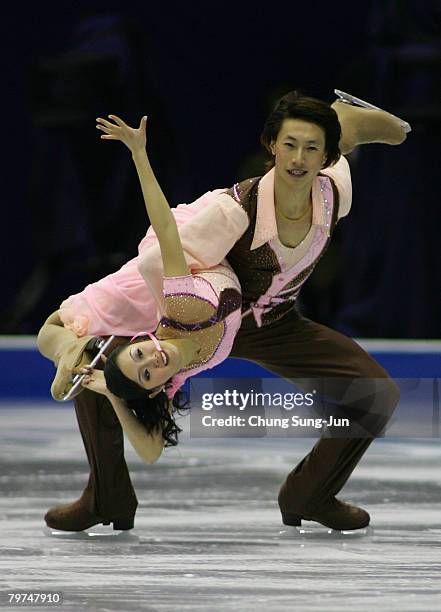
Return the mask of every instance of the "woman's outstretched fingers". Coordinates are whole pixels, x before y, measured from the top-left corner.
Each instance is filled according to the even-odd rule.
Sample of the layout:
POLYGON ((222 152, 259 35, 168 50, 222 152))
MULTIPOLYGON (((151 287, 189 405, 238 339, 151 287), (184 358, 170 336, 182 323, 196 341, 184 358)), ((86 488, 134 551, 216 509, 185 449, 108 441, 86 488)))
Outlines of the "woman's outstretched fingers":
POLYGON ((124 144, 132 151, 144 147, 146 142, 146 125, 147 117, 141 119, 141 122, 139 128, 133 128, 128 125, 119 117, 115 115, 107 115, 114 123, 112 123, 101 118, 97 118, 97 129, 104 133, 100 138, 102 139, 115 140, 119 140, 124 144))
POLYGON ((105 126, 109 128, 114 128, 116 127, 114 123, 107 121, 107 120, 100 117, 99 116, 96 120, 96 122, 105 126))
POLYGON ((108 134, 112 133, 113 130, 110 128, 100 124, 96 125, 96 127, 97 129, 102 131, 108 134))
POLYGON ((123 127, 126 125, 123 120, 118 117, 115 115, 108 115, 108 117, 112 119, 118 126, 123 127))

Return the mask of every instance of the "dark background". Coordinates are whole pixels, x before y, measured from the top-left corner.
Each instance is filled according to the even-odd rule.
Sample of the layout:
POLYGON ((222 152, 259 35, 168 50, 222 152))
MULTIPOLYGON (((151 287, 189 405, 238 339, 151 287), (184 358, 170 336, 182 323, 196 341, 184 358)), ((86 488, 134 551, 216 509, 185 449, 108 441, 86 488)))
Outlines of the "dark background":
POLYGON ((408 120, 414 129, 401 147, 374 145, 359 148, 350 157, 354 191, 353 207, 348 218, 340 223, 331 247, 302 292, 301 308, 306 315, 350 335, 365 337, 441 338, 440 228, 441 2, 372 1, 359 2, 235 3, 68 2, 10 6, 2 17, 3 137, 2 260, 6 283, 1 307, 0 334, 33 334, 64 298, 114 270, 134 255, 149 223, 129 153, 121 143, 99 141, 94 118, 115 112, 134 125, 144 113, 149 115, 148 150, 154 168, 171 205, 192 201, 209 189, 228 187, 245 177, 262 175, 265 158, 258 141, 263 122, 275 99, 295 87, 332 102, 334 86, 368 100, 408 120))

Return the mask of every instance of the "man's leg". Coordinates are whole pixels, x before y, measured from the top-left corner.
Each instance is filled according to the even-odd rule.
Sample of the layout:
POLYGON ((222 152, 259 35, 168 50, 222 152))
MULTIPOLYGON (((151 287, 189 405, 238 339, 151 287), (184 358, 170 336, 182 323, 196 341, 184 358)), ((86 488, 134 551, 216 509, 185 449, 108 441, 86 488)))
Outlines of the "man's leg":
MULTIPOLYGON (((80 531, 98 523, 113 523, 115 529, 132 529, 137 502, 124 457, 124 441, 121 426, 111 405, 104 396, 83 389, 74 399, 77 417, 90 468, 89 482, 80 499, 75 502, 50 509, 45 516, 46 524, 55 529, 80 531)), ((58 312, 54 312, 46 321, 38 335, 38 346, 41 353, 52 360, 57 367, 57 373, 51 388, 52 395, 57 399, 61 399, 72 376, 72 369, 80 363, 90 363, 95 350, 89 344, 94 338, 90 336, 78 338, 62 325, 58 312)), ((126 342, 125 338, 115 338, 111 345, 107 350, 109 354, 118 344, 126 342)))
MULTIPOLYGON (((318 516, 326 507, 333 516, 339 509, 329 508, 336 494, 340 491, 376 434, 380 433, 390 418, 399 398, 399 390, 383 368, 352 340, 333 330, 297 315, 289 315, 272 325, 258 329, 241 330, 236 339, 231 356, 250 359, 284 378, 302 380, 302 386, 306 389, 325 383, 327 396, 344 403, 345 414, 354 422, 351 430, 357 433, 351 437, 321 437, 310 452, 288 476, 280 491, 279 502, 283 517, 296 516, 311 517, 318 516)), ((342 509, 343 524, 338 528, 354 528, 358 518, 342 509)), ((338 518, 331 521, 337 529, 338 518)))
POLYGON ((80 531, 99 523, 113 523, 115 529, 132 529, 137 505, 136 497, 124 457, 124 445, 122 429, 111 405, 104 396, 84 389, 74 400, 76 413, 90 468, 89 481, 80 499, 75 502, 50 509, 44 518, 49 526, 59 530, 80 531))

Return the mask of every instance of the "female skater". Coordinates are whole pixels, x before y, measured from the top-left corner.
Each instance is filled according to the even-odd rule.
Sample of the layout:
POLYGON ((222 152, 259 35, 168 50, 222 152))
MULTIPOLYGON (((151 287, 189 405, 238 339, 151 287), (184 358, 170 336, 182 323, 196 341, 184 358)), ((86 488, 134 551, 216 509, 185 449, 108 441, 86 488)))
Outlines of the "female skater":
MULTIPOLYGON (((180 394, 175 394, 188 377, 218 364, 228 356, 241 322, 241 301, 240 286, 230 266, 225 261, 209 270, 192 275, 185 259, 175 219, 151 169, 146 152, 146 117, 142 118, 138 129, 129 128, 119 117, 111 115, 112 122, 99 117, 97 128, 104 132, 102 139, 119 140, 130 149, 139 177, 148 214, 159 244, 164 272, 163 289, 163 302, 165 311, 155 332, 137 333, 130 343, 119 346, 104 361, 104 371, 87 367, 77 368, 85 377, 82 385, 91 390, 105 395, 111 403, 128 437, 138 454, 149 463, 156 460, 162 451, 163 444, 176 445, 178 429, 170 413, 175 408, 182 407, 180 394), (147 335, 149 339, 139 338, 147 335)), ((39 334, 39 347, 44 354, 54 358, 60 349, 60 333, 67 334, 67 330, 54 330, 54 322, 75 329, 76 323, 71 299, 62 304, 59 312, 45 325, 52 324, 52 335, 44 327, 39 334)), ((131 332, 131 322, 127 320, 126 329, 117 330, 125 336, 131 332)), ((60 375, 64 383, 68 373, 65 368, 60 375)), ((76 326, 78 335, 85 331, 76 326)), ((152 308, 151 299, 146 306, 152 308)))

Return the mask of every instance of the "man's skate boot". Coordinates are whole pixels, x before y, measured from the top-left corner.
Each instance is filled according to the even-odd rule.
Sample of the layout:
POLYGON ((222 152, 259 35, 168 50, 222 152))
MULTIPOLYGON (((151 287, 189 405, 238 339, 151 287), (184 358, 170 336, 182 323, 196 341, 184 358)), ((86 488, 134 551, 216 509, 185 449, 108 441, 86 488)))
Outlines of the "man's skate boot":
POLYGON ((108 525, 113 522, 113 530, 131 530, 134 526, 134 515, 126 517, 101 517, 94 513, 93 509, 94 505, 92 491, 92 487, 88 485, 79 499, 75 502, 54 507, 48 510, 44 518, 48 527, 58 530, 65 531, 82 531, 98 524, 108 525))
POLYGON ((296 526, 301 526, 301 521, 306 520, 318 522, 325 526, 335 530, 352 530, 364 528, 369 525, 370 517, 366 511, 358 507, 339 500, 334 497, 310 514, 304 513, 299 514, 282 511, 282 520, 285 525, 296 526))
POLYGON ((97 524, 113 524, 114 529, 133 529, 134 518, 138 504, 124 457, 124 442, 122 429, 118 419, 109 401, 104 396, 86 389, 74 399, 76 413, 90 468, 90 474, 88 484, 81 497, 75 502, 51 508, 44 517, 49 527, 64 531, 81 531, 97 524))

